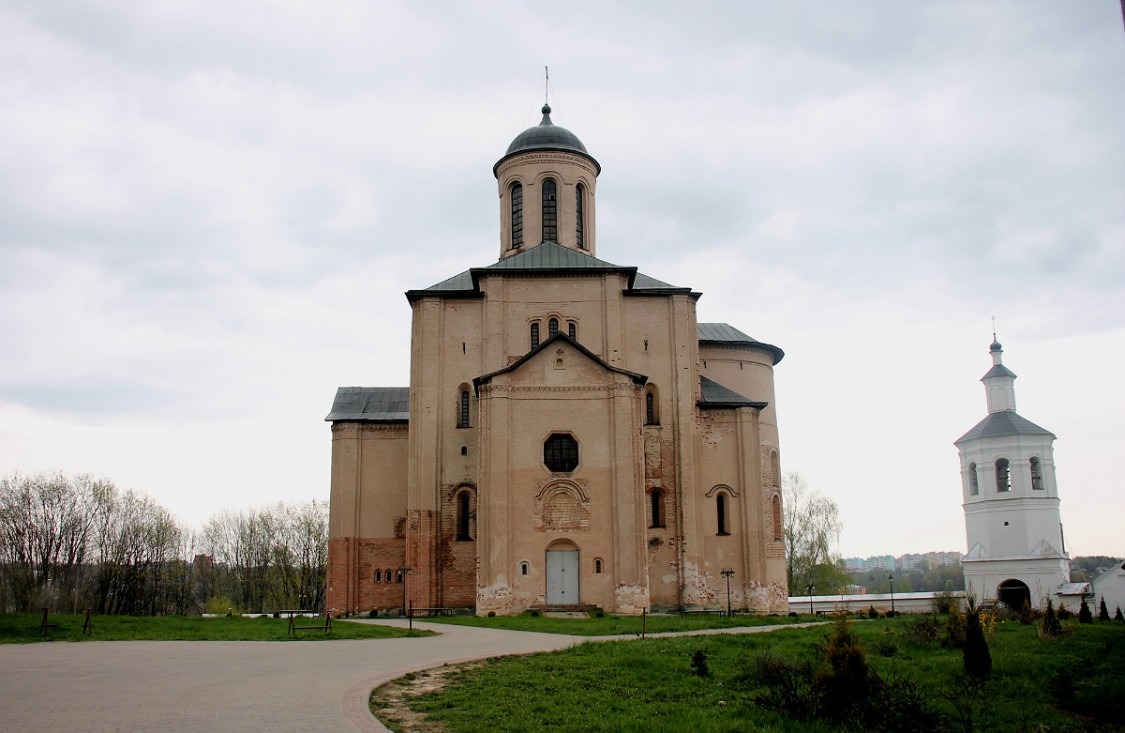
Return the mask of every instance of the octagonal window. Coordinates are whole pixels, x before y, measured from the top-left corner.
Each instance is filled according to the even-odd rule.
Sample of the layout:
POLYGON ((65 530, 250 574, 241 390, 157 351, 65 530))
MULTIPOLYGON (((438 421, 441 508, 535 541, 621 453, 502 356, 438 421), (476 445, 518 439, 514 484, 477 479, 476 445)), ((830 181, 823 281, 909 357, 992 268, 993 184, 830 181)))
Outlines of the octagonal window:
POLYGON ((544 442, 544 463, 551 472, 558 473, 569 473, 575 470, 579 462, 578 443, 570 434, 553 434, 544 442))

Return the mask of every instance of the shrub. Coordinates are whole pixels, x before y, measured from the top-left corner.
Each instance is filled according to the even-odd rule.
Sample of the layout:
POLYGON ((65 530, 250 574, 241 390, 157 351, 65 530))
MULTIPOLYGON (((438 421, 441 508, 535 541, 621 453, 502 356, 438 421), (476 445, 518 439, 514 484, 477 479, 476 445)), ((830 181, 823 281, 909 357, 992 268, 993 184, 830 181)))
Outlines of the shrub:
POLYGON ((1109 621, 1110 617, 1106 603, 1103 597, 1099 605, 1099 610, 1098 621, 1109 621))
POLYGON ((877 609, 872 605, 871 605, 867 611, 867 616, 872 619, 876 619, 879 617, 879 613, 877 609))
POLYGON ((706 677, 710 675, 706 654, 702 649, 698 649, 693 652, 690 664, 695 674, 701 677, 706 677))
POLYGON ((1122 610, 1119 605, 1116 609, 1116 612, 1114 618, 1115 621, 1125 621, 1125 614, 1123 614, 1122 610))
POLYGON ((956 605, 960 605, 955 593, 951 588, 934 594, 932 602, 932 608, 935 613, 946 614, 956 605))
POLYGON ((970 600, 969 611, 966 617, 965 632, 965 642, 963 654, 964 667, 967 674, 972 677, 980 679, 986 678, 991 674, 992 662, 982 627, 981 612, 976 609, 970 600))
POLYGON ((1057 609, 1057 617, 1060 621, 1064 621, 1069 620, 1074 617, 1074 613, 1070 611, 1068 607, 1060 603, 1057 609))
POLYGON ((1039 624, 1039 633, 1041 637, 1048 638, 1055 638, 1063 634, 1063 629, 1062 625, 1059 619, 1059 615, 1055 611, 1051 599, 1048 598, 1045 612, 1042 619, 1039 624))
POLYGON ((533 617, 539 617, 540 615, 540 611, 538 610, 531 610, 529 614, 533 617))
POLYGON ((1022 606, 1019 612, 1019 620, 1021 624, 1029 625, 1037 619, 1037 613, 1032 609, 1029 598, 1025 598, 1022 606))
POLYGON ((936 618, 929 615, 917 616, 911 619, 906 626, 904 634, 907 639, 913 643, 918 643, 927 644, 934 641, 939 637, 941 630, 940 624, 936 618))
POLYGON ((963 648, 965 644, 966 625, 965 616, 961 611, 959 606, 952 608, 947 618, 945 633, 942 643, 943 646, 958 648, 963 648))
POLYGON ((1079 622, 1085 624, 1089 624, 1093 623, 1093 616, 1085 599, 1082 599, 1078 615, 1079 622))
POLYGON ((875 652, 881 656, 889 658, 895 656, 898 650, 898 646, 893 637, 885 637, 878 640, 875 644, 875 652))
POLYGON ((378 609, 373 609, 369 611, 368 617, 371 618, 377 618, 379 614, 379 613, 378 609))
POLYGON ((806 659, 794 664, 768 651, 756 657, 751 671, 737 678, 736 683, 758 687, 751 697, 752 702, 800 721, 819 719, 833 725, 835 729, 895 733, 908 731, 912 733, 934 733, 942 729, 942 716, 931 707, 929 699, 932 695, 908 678, 895 676, 881 677, 867 665, 864 651, 844 615, 837 619, 823 648, 823 661, 819 666, 806 659))

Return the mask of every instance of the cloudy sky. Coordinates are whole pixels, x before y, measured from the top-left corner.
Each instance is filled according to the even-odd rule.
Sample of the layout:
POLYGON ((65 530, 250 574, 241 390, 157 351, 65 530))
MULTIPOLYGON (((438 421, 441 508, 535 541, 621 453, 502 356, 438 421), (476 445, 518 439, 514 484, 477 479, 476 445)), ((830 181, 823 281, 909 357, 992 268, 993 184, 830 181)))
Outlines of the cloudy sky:
POLYGON ((516 134, 539 121, 544 65, 550 65, 553 120, 577 133, 604 168, 598 186, 598 256, 700 291, 699 320, 729 322, 788 353, 776 372, 783 466, 840 503, 844 556, 965 548, 956 439, 986 414, 983 387, 993 315, 1016 381, 1019 413, 1057 434, 1056 461, 1069 551, 1125 555, 1125 487, 1117 463, 1125 447, 1125 103, 1125 27, 1119 0, 915 2, 568 3, 564 6, 507 2, 52 2, 0 0, 0 474, 46 470, 95 473, 150 495, 191 525, 219 511, 329 495, 330 432, 324 419, 338 385, 407 385, 410 311, 402 292, 496 260, 499 214, 492 166, 516 134))

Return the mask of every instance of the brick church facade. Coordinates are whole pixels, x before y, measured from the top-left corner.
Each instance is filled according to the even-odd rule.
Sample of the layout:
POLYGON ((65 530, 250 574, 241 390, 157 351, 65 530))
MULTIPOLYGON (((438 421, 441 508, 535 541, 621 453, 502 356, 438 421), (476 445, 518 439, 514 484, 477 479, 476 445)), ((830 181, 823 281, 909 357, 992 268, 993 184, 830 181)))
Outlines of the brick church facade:
POLYGON ((410 387, 340 387, 331 410, 332 450, 328 609, 338 614, 447 606, 503 615, 546 607, 598 607, 612 613, 637 614, 643 609, 724 608, 729 581, 732 606, 745 611, 785 613, 787 596, 773 371, 784 352, 725 323, 697 323, 698 293, 597 258, 595 189, 601 167, 572 132, 553 124, 545 104, 542 122, 518 135, 494 167, 500 203, 499 259, 406 294, 413 312, 410 387))

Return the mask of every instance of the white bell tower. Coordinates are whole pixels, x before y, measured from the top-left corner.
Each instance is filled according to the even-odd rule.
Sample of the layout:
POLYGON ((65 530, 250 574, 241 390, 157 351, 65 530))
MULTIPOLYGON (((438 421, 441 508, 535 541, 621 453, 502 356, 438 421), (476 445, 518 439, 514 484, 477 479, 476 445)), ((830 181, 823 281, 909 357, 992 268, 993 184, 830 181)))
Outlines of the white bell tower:
POLYGON ((1041 608, 1069 578, 1069 557, 1065 551, 1053 457, 1054 434, 1019 416, 1015 410, 1014 373, 1002 364, 1002 347, 994 338, 990 348, 992 367, 981 380, 985 384, 988 416, 955 442, 960 456, 968 552, 962 559, 967 591, 976 594, 979 600, 1000 600, 1018 610, 1026 598, 1034 608, 1041 608))

